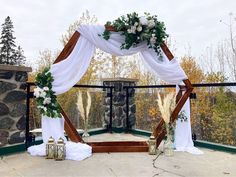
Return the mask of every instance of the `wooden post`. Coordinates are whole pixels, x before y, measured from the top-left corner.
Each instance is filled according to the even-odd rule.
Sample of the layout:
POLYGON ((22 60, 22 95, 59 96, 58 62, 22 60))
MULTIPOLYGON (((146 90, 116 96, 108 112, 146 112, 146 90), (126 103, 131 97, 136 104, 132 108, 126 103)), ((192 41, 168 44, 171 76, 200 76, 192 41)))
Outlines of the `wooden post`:
MULTIPOLYGON (((183 81, 185 85, 186 92, 182 95, 184 88, 183 86, 179 86, 180 88, 180 89, 176 97, 176 106, 171 115, 171 119, 170 122, 173 123, 177 118, 180 111, 185 103, 189 97, 193 89, 191 82, 190 83, 189 79, 185 79, 187 80, 183 80, 183 81)), ((166 132, 165 128, 163 128, 165 123, 163 119, 161 119, 153 133, 156 138, 157 144, 157 148, 163 139, 164 139, 166 132)), ((166 44, 163 43, 161 46, 161 48, 167 57, 170 61, 174 58, 173 54, 172 54, 166 45, 166 44)))
MULTIPOLYGON (((76 31, 72 36, 68 42, 65 46, 64 48, 55 61, 54 64, 59 62, 63 60, 68 57, 73 50, 80 36, 80 33, 76 31)), ((80 136, 75 128, 66 114, 62 108, 61 107, 63 118, 64 116, 65 122, 64 129, 71 141, 76 142, 83 142, 82 138, 80 136)))

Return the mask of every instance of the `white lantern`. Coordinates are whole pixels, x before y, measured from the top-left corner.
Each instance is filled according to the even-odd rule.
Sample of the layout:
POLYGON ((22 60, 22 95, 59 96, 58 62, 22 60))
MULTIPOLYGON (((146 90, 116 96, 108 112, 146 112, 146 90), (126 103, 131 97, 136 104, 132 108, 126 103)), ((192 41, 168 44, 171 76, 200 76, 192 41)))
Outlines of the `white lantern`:
POLYGON ((60 138, 57 143, 56 147, 55 160, 65 160, 66 150, 64 140, 61 138, 60 138))
POLYGON ((156 147, 156 140, 154 136, 152 135, 151 135, 148 141, 149 149, 149 155, 156 155, 157 154, 156 147))
POLYGON ((47 144, 46 145, 46 158, 49 159, 53 159, 54 158, 55 150, 55 143, 53 137, 50 137, 47 144))

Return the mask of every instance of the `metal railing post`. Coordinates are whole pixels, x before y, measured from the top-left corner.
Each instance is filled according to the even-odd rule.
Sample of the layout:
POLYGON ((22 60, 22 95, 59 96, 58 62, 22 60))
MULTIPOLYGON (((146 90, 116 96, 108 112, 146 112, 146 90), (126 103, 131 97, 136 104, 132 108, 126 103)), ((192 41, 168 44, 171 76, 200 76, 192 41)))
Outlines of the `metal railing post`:
POLYGON ((26 150, 29 146, 29 122, 30 106, 30 84, 27 83, 27 90, 26 105, 26 120, 25 135, 25 144, 26 150))
POLYGON ((126 129, 127 127, 126 131, 129 132, 130 131, 129 116, 129 89, 130 88, 126 87, 126 129))
POLYGON ((113 107, 113 98, 112 100, 113 96, 113 89, 114 88, 110 87, 110 113, 109 126, 109 132, 112 133, 112 121, 113 109, 112 111, 113 107))

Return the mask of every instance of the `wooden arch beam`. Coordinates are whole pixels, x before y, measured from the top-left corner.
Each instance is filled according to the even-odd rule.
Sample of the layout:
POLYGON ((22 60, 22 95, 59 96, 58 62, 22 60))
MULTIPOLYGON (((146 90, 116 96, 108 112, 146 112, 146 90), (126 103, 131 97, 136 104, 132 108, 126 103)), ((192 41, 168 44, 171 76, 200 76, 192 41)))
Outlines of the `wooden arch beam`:
MULTIPOLYGON (((66 133, 70 139, 71 141, 76 142, 83 142, 83 140, 70 120, 67 115, 61 107, 63 118, 64 116, 65 121, 64 128, 66 133)), ((64 59, 68 57, 73 50, 80 36, 80 33, 76 32, 75 32, 67 43, 62 51, 56 59, 54 63, 54 64, 64 60, 64 59)))

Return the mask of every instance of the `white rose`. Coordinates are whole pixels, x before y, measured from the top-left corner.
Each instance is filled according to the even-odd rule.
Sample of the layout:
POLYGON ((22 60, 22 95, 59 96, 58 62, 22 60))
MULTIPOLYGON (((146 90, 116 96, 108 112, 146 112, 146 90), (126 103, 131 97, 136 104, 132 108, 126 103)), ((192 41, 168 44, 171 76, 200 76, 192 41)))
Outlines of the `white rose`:
POLYGON ((40 93, 39 92, 34 90, 34 95, 37 99, 40 95, 40 93))
POLYGON ((136 23, 135 21, 134 26, 138 26, 139 25, 137 21, 136 23))
POLYGON ((49 88, 47 87, 43 87, 44 92, 45 91, 49 91, 49 88))
POLYGON ((38 109, 42 109, 44 107, 42 106, 37 106, 38 109))
POLYGON ((148 21, 147 21, 146 17, 143 16, 139 18, 141 25, 147 25, 148 21))
POLYGON ((155 25, 155 23, 153 19, 151 20, 149 20, 147 25, 148 25, 149 28, 153 28, 155 25))
POLYGON ((43 102, 43 104, 50 104, 51 102, 51 98, 50 97, 46 97, 43 102))
POLYGON ((46 107, 42 107, 42 109, 45 111, 43 112, 47 112, 47 108, 46 107))
POLYGON ((152 45, 155 44, 156 40, 156 37, 151 36, 153 37, 150 38, 150 42, 152 45))
POLYGON ((42 90, 41 88, 37 87, 34 89, 34 95, 36 98, 40 97, 42 90))
POLYGON ((40 94, 40 97, 45 98, 46 96, 46 92, 42 91, 40 94))
POLYGON ((135 26, 131 26, 131 33, 135 34, 136 32, 136 27, 135 26))
POLYGON ((137 29, 138 32, 141 32, 142 30, 142 26, 138 26, 137 29))

